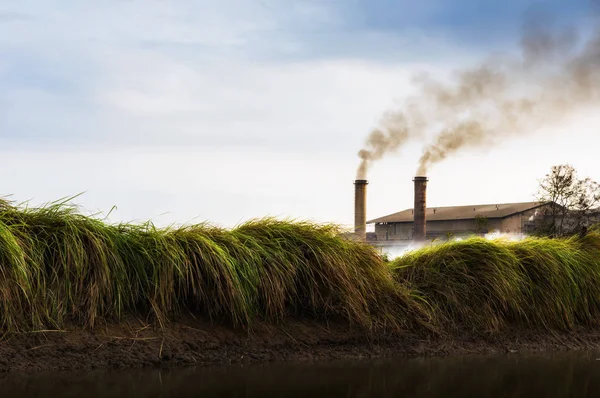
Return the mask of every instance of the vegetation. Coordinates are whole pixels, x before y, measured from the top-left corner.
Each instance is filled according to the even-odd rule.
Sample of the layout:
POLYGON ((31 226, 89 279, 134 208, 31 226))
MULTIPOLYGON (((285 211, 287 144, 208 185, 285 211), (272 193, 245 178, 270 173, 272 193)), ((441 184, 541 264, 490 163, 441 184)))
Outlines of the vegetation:
POLYGON ((81 215, 68 203, 60 202, 41 208, 23 208, 0 202, 0 331, 23 331, 62 327, 71 324, 92 328, 105 321, 117 321, 126 314, 152 320, 164 328, 178 315, 189 313, 242 328, 251 328, 255 321, 280 322, 289 317, 329 320, 336 319, 373 331, 427 330, 445 334, 466 330, 482 333, 498 331, 511 325, 562 330, 580 326, 597 326, 600 309, 600 230, 591 228, 587 235, 565 239, 531 238, 518 242, 477 238, 428 246, 389 262, 370 246, 343 238, 336 226, 270 219, 254 220, 229 231, 206 224, 160 229, 149 223, 141 225, 109 225, 96 218, 81 215))
POLYGON ((268 219, 251 221, 232 230, 226 230, 205 224, 177 228, 159 229, 149 223, 142 225, 108 225, 97 219, 83 216, 67 203, 60 202, 41 208, 18 208, 4 202, 0 207, 0 330, 60 327, 69 321, 92 328, 101 320, 117 320, 126 313, 152 318, 163 326, 175 315, 190 312, 221 322, 247 327, 257 318, 277 322, 288 316, 343 319, 366 328, 384 327, 396 330, 407 325, 402 315, 413 312, 406 292, 394 280, 383 260, 370 246, 341 238, 337 227, 303 222, 287 222, 268 219))
POLYGON ((392 265, 397 282, 404 283, 427 304, 436 330, 451 331, 464 328, 479 332, 494 332, 511 325, 519 325, 527 327, 564 330, 576 327, 597 325, 600 319, 600 233, 592 232, 582 237, 577 236, 565 239, 536 238, 532 237, 517 242, 500 239, 491 241, 481 238, 473 238, 424 248, 397 259, 392 265))
POLYGON ((476 231, 478 233, 487 233, 488 231, 489 221, 487 217, 479 214, 478 213, 475 217, 476 231))
POLYGON ((588 178, 579 178, 577 172, 573 166, 566 164, 551 167, 551 171, 540 181, 537 196, 538 200, 543 203, 550 203, 554 205, 543 207, 541 213, 537 216, 535 224, 535 231, 538 235, 555 236, 568 236, 579 232, 584 228, 588 228, 592 223, 600 221, 600 212, 598 208, 600 204, 600 184, 588 178))

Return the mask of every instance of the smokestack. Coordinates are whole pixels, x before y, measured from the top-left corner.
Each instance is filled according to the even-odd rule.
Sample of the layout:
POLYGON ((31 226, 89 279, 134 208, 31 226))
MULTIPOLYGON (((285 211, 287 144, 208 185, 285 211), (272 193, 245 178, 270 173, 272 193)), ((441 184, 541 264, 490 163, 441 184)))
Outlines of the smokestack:
POLYGON ((368 184, 368 180, 355 180, 354 184, 355 186, 355 234, 359 240, 366 241, 366 189, 368 184))
POLYGON ((414 177, 414 228, 413 239, 419 241, 426 240, 426 191, 428 179, 423 176, 414 177))

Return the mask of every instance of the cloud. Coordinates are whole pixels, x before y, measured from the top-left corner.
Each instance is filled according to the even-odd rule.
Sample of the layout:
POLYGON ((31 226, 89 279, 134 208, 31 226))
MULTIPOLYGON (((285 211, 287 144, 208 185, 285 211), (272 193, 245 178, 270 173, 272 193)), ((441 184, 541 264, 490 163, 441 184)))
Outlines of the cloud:
POLYGON ((170 57, 151 51, 117 52, 97 63, 103 63, 102 70, 89 81, 82 80, 76 90, 65 94, 61 89, 17 88, 4 89, 0 99, 7 106, 1 110, 5 134, 0 140, 28 146, 46 145, 63 137, 65 146, 71 144, 138 146, 263 146, 283 150, 291 148, 317 149, 336 148, 354 152, 363 134, 379 116, 381 110, 393 105, 394 96, 405 90, 410 75, 402 68, 351 60, 320 61, 289 64, 271 64, 225 59, 209 62, 198 62, 170 57), (36 116, 30 117, 33 108, 36 116))
POLYGON ((408 76, 402 69, 350 60, 320 61, 289 64, 269 64, 227 59, 195 64, 183 59, 166 58, 154 53, 137 54, 131 59, 119 57, 117 62, 110 66, 111 71, 97 88, 96 96, 105 108, 111 109, 116 125, 106 129, 111 130, 119 125, 135 123, 139 128, 132 135, 143 135, 147 141, 160 140, 161 131, 168 131, 169 141, 188 145, 205 145, 211 143, 211 137, 226 136, 234 146, 241 142, 271 146, 281 149, 286 146, 311 144, 315 146, 345 144, 339 135, 363 134, 356 131, 356 123, 364 125, 377 116, 382 108, 390 105, 396 91, 405 87, 408 76))
MULTIPOLYGON (((33 24, 24 23, 2 36, 0 43, 9 55, 7 68, 0 76, 0 102, 6 104, 0 124, 5 134, 0 139, 5 146, 123 146, 216 147, 261 146, 284 150, 319 150, 342 145, 353 154, 363 132, 404 86, 408 76, 402 67, 351 57, 280 59, 257 56, 253 54, 285 52, 298 40, 297 33, 307 29, 318 30, 337 23, 336 14, 316 1, 255 1, 229 0, 223 4, 183 1, 175 3, 160 1, 114 1, 72 4, 59 10, 40 6, 35 21, 45 29, 33 29, 33 24), (286 38, 284 43, 272 37, 286 38)), ((311 43, 299 43, 298 49, 311 43)))
POLYGON ((0 11, 0 23, 6 23, 22 21, 30 20, 31 16, 27 14, 23 13, 7 11, 0 11))
MULTIPOLYGON (((117 204, 112 220, 159 218, 163 224, 196 218, 231 225, 244 219, 266 215, 293 216, 330 221, 350 212, 339 207, 338 215, 318 197, 333 186, 346 187, 345 171, 351 181, 356 151, 364 134, 404 88, 409 77, 404 68, 351 56, 324 58, 299 57, 291 59, 272 56, 300 52, 311 43, 301 42, 295 34, 303 29, 323 29, 323 24, 336 24, 336 16, 315 2, 255 2, 233 1, 219 5, 209 1, 201 11, 194 2, 109 2, 79 3, 58 10, 41 2, 38 8, 22 9, 33 14, 34 21, 21 21, 10 28, 0 27, 0 50, 9 57, 0 68, 0 140, 4 162, 20 165, 8 175, 2 190, 20 200, 33 199, 34 204, 86 191, 79 200, 88 208, 106 210, 117 204)), ((341 188, 337 194, 342 201, 346 194, 341 188)))

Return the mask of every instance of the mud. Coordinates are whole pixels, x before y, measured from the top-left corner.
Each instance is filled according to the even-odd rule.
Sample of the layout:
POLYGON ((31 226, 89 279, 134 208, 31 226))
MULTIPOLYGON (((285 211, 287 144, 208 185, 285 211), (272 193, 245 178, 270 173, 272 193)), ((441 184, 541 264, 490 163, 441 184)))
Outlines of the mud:
POLYGON ((370 335, 341 323, 325 325, 320 323, 290 320, 280 325, 257 324, 248 332, 193 319, 181 319, 168 325, 163 329, 136 319, 129 319, 121 323, 97 327, 92 331, 73 326, 64 330, 48 330, 6 335, 0 341, 0 371, 82 370, 95 369, 197 365, 218 365, 280 361, 309 361, 343 359, 365 359, 395 357, 436 356, 578 350, 600 350, 600 334, 587 330, 579 330, 566 333, 552 333, 530 330, 508 331, 500 335, 486 336, 463 334, 454 337, 422 336, 407 333, 399 335, 370 335))

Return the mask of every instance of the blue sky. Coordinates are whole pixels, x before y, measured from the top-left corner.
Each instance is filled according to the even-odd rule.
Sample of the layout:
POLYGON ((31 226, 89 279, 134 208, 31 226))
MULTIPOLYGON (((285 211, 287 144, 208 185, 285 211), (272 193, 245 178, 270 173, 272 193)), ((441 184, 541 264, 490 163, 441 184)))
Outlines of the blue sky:
MULTIPOLYGON (((78 199, 85 208, 107 210, 117 204, 116 219, 154 219, 170 222, 204 219, 227 225, 266 214, 351 223, 351 194, 357 150, 382 113, 391 108, 410 91, 410 77, 422 70, 441 74, 483 58, 490 52, 514 50, 526 14, 550 13, 559 24, 582 24, 589 10, 589 1, 510 1, 376 0, 225 0, 221 1, 161 0, 110 0, 73 2, 57 0, 0 0, 0 155, 11 164, 0 190, 16 199, 40 203, 84 191, 88 192, 78 199), (314 193, 303 188, 314 185, 314 193)), ((374 172, 369 212, 375 217, 411 205, 404 186, 389 187, 388 181, 409 179, 415 164, 415 155, 386 159, 374 172)), ((536 178, 555 162, 572 158, 558 154, 532 167, 519 187, 449 195, 439 194, 438 204, 530 200, 536 178)), ((448 163, 462 172, 469 167, 448 163)))

